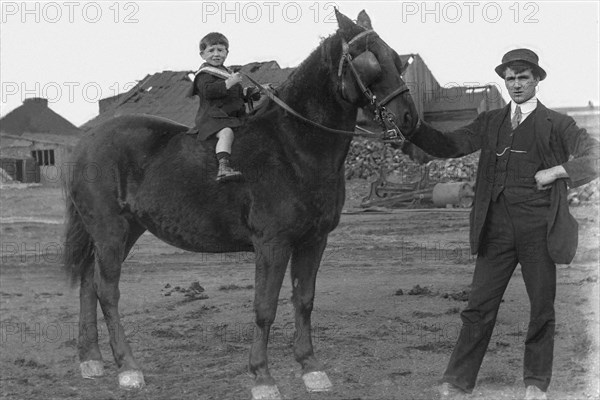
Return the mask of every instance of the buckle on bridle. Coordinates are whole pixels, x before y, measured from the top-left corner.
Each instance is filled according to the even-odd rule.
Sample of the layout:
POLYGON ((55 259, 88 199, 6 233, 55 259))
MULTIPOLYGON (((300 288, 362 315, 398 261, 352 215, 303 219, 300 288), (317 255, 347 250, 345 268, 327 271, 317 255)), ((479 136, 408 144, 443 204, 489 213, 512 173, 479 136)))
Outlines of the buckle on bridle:
POLYGON ((401 145, 406 141, 406 138, 405 138, 397 127, 393 128, 392 128, 385 131, 382 138, 383 142, 388 143, 397 143, 401 145))
POLYGON ((378 115, 381 124, 385 131, 383 133, 382 138, 383 142, 388 143, 396 143, 402 145, 406 140, 405 136, 402 133, 399 128, 395 123, 395 117, 393 113, 389 111, 383 106, 379 104, 376 111, 378 115))

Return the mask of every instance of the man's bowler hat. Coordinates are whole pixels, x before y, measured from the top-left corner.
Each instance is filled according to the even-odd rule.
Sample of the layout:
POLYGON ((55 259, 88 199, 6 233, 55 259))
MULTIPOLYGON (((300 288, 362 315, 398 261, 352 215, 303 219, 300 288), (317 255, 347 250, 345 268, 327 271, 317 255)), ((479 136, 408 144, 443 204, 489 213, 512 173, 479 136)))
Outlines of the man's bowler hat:
POLYGON ((500 77, 504 79, 504 74, 505 70, 511 63, 516 62, 524 62, 531 65, 533 69, 537 70, 537 74, 540 78, 540 81, 545 79, 546 75, 547 75, 544 69, 539 66, 538 63, 539 59, 536 53, 528 49, 522 48, 509 51, 504 55, 502 59, 502 63, 495 68, 495 70, 500 77))

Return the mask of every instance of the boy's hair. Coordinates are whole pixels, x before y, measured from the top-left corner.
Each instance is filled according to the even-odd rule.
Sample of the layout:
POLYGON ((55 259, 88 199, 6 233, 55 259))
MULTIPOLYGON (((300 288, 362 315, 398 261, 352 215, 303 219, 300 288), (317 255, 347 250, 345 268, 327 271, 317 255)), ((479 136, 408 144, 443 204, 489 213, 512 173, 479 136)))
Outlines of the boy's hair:
POLYGON ((205 50, 207 46, 220 45, 224 45, 228 51, 229 45, 228 39, 222 34, 218 32, 211 32, 202 38, 199 45, 199 48, 201 52, 205 50))
POLYGON ((510 68, 511 69, 517 74, 530 70, 531 71, 534 78, 540 79, 540 74, 537 68, 536 68, 531 64, 524 62, 519 61, 515 61, 507 65, 505 69, 504 74, 504 76, 506 72, 506 68, 510 68))

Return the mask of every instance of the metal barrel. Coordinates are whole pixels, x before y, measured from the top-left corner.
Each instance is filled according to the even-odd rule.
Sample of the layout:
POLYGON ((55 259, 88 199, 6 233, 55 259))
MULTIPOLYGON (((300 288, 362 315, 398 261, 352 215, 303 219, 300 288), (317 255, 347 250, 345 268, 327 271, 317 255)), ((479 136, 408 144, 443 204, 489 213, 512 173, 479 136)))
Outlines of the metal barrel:
POLYGON ((469 182, 450 182, 446 183, 438 183, 433 188, 433 202, 436 207, 447 207, 448 205, 457 206, 464 208, 468 208, 472 206, 474 194, 474 185, 469 182))

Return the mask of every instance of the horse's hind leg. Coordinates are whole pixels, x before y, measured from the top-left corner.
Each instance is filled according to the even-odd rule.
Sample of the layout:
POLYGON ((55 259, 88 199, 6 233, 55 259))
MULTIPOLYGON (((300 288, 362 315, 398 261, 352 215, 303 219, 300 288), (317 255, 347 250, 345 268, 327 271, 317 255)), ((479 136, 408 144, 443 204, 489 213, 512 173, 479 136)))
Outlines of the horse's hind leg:
MULTIPOLYGON (((82 377, 92 379, 104 375, 103 359, 98 344, 97 314, 98 296, 94 277, 95 273, 94 262, 94 256, 92 254, 83 261, 80 289, 80 308, 79 331, 79 339, 78 344, 79 352, 80 366, 82 377)), ((125 251, 123 256, 125 258, 139 237, 146 230, 132 221, 129 224, 127 239, 125 243, 125 251)))
POLYGON ((82 377, 92 379, 104 375, 103 361, 98 344, 97 317, 97 297, 94 285, 94 280, 93 255, 90 255, 83 263, 80 287, 80 308, 78 348, 79 352, 80 366, 82 377))
POLYGON ((128 222, 123 216, 102 220, 102 226, 97 233, 95 242, 96 268, 94 279, 96 291, 109 333, 110 343, 113 355, 119 369, 119 385, 124 388, 141 388, 145 384, 143 375, 126 339, 124 329, 120 320, 118 305, 120 296, 119 283, 122 262, 135 241, 143 231, 137 226, 128 222))
POLYGON ((331 389, 332 385, 321 365, 317 360, 314 354, 312 342, 311 316, 314 300, 316 276, 327 241, 326 238, 313 243, 305 243, 295 247, 292 254, 291 271, 293 294, 292 298, 295 309, 295 322, 296 330, 294 346, 295 359, 301 364, 303 373, 303 380, 308 391, 312 392, 327 391, 331 389))

